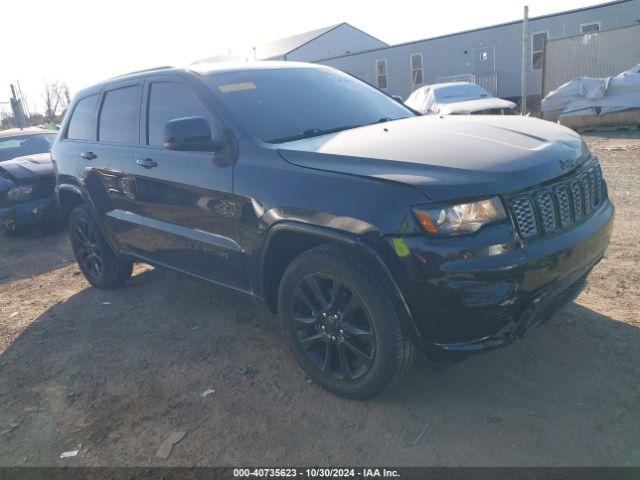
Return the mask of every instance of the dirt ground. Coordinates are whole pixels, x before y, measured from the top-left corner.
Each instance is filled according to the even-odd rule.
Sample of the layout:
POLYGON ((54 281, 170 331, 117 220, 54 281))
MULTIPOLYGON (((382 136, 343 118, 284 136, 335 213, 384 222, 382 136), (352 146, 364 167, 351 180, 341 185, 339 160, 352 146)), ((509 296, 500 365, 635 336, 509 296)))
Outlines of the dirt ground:
POLYGON ((640 465, 640 230, 637 209, 640 204, 640 139, 638 133, 586 137, 601 160, 617 212, 615 232, 606 257, 592 273, 587 290, 548 323, 514 344, 442 369, 420 360, 401 386, 370 402, 341 400, 308 381, 286 349, 276 318, 244 296, 176 274, 137 265, 134 278, 122 289, 104 292, 88 286, 73 261, 70 247, 64 232, 0 240, 0 465, 195 465, 384 464, 400 466, 490 465, 494 466, 571 465, 640 465), (154 456, 163 440, 176 431, 188 432, 166 461, 154 456), (60 459, 61 452, 79 449, 76 457, 60 459))

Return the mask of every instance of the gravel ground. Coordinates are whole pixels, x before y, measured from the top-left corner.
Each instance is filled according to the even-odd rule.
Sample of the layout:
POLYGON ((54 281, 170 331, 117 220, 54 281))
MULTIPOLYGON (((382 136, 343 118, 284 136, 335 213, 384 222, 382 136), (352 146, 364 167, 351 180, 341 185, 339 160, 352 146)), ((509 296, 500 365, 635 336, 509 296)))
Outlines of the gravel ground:
POLYGON ((635 208, 640 204, 640 140, 637 133, 586 137, 595 153, 599 155, 617 211, 615 232, 606 257, 594 270, 582 295, 544 326, 529 332, 521 341, 441 370, 420 359, 407 380, 394 390, 370 402, 340 400, 308 381, 287 351, 275 316, 241 295, 179 275, 138 265, 133 279, 120 290, 102 291, 89 287, 74 263, 66 234, 59 232, 0 240, 0 465, 126 465, 337 464, 545 466, 570 465, 640 465, 640 244, 640 229, 635 208), (178 431, 187 432, 166 460, 155 456, 164 439, 178 431), (62 451, 79 450, 76 457, 60 459, 62 451))

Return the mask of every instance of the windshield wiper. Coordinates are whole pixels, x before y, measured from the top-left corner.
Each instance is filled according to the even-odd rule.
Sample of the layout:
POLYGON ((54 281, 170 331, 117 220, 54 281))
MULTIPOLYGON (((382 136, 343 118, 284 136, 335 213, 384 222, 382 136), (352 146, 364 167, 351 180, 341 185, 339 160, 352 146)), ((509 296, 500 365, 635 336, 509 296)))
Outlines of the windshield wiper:
POLYGON ((277 138, 277 139, 268 140, 268 143, 281 143, 298 140, 305 139, 337 132, 350 129, 357 128, 363 125, 348 125, 350 126, 345 126, 328 129, 318 129, 316 128, 304 130, 304 131, 298 134, 286 137, 277 138))
POLYGON ((389 117, 383 117, 375 122, 368 124, 352 125, 332 128, 330 129, 320 129, 314 128, 305 130, 298 134, 286 137, 277 138, 277 139, 268 140, 268 143, 282 143, 315 137, 338 132, 370 125, 392 121, 393 119, 389 117))

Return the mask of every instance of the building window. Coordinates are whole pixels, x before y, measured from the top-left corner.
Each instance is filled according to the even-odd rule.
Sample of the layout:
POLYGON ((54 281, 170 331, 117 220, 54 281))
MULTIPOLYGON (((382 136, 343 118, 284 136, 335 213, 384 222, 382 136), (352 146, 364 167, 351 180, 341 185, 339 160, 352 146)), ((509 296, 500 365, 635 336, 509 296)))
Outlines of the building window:
POLYGON ((387 64, 387 60, 376 60, 377 83, 378 89, 387 89, 388 87, 387 64))
POLYGON ((580 28, 581 30, 581 34, 587 34, 598 33, 600 30, 601 26, 601 22, 592 22, 594 23, 581 24, 580 28))
POLYGON ((419 85, 423 84, 423 58, 421 53, 419 53, 410 55, 410 64, 411 70, 412 86, 419 85))
POLYGON ((487 61, 488 59, 488 52, 486 51, 482 51, 480 54, 480 60, 483 61, 487 61))
POLYGON ((532 70, 539 70, 543 68, 544 57, 546 42, 548 39, 548 31, 532 34, 532 70))

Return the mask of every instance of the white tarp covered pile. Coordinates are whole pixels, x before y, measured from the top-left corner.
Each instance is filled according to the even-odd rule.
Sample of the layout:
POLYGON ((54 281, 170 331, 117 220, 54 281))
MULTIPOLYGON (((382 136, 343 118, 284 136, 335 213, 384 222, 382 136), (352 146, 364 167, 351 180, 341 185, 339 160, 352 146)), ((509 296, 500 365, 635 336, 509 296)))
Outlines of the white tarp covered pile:
POLYGON ((611 113, 640 108, 640 63, 633 68, 616 76, 604 78, 581 77, 568 82, 548 94, 542 101, 542 111, 546 113, 551 112, 560 113, 560 117, 593 115, 598 116, 611 113))

